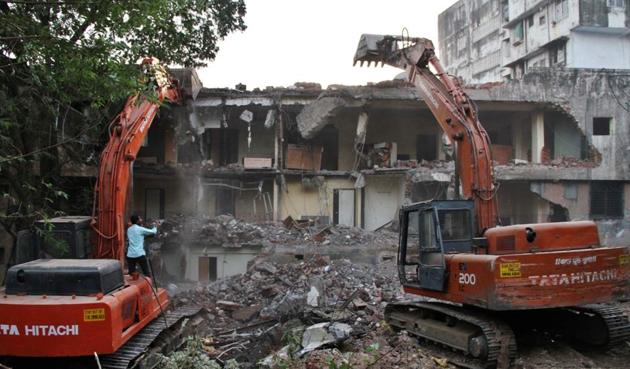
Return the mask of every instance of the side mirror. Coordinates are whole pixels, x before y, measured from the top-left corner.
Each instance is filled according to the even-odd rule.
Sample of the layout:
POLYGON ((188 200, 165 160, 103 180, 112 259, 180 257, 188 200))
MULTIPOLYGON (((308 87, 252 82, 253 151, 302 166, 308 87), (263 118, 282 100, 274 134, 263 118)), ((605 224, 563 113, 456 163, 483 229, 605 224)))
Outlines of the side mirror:
POLYGON ((532 243, 536 238, 536 232, 531 228, 530 227, 526 227, 525 232, 526 236, 526 240, 530 243, 532 243))

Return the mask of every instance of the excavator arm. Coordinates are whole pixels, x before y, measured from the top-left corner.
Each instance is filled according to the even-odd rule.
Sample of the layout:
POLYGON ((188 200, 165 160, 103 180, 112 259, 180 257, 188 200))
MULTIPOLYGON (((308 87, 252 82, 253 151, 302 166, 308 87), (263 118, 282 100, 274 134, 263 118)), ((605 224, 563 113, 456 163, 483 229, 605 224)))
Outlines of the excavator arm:
POLYGON ((415 86, 442 129, 457 147, 456 168, 461 179, 463 197, 474 201, 476 216, 477 234, 481 235, 485 230, 498 224, 498 206, 496 196, 497 187, 494 178, 490 141, 487 133, 479 122, 475 105, 461 87, 456 79, 447 74, 437 58, 432 42, 424 38, 405 38, 398 36, 363 34, 361 38, 354 59, 354 64, 367 62, 369 67, 373 62, 389 65, 406 70, 409 82, 415 86))
POLYGON ((154 96, 139 94, 128 98, 123 109, 113 120, 110 124, 109 131, 110 138, 100 158, 99 171, 95 189, 95 201, 93 211, 92 228, 96 236, 95 250, 92 257, 99 259, 118 259, 124 266, 125 250, 125 210, 127 201, 131 167, 162 102, 166 101, 173 102, 181 101, 181 91, 176 82, 160 64, 156 58, 145 58, 141 64, 147 85, 154 92, 154 96))

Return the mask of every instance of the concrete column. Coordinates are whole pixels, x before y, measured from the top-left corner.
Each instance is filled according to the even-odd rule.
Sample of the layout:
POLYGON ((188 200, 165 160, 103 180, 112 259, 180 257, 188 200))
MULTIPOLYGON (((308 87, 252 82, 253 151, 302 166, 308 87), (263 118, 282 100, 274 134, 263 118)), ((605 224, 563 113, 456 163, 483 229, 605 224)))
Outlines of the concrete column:
POLYGON ((280 190, 280 186, 278 182, 282 180, 282 170, 284 165, 283 161, 284 139, 284 123, 281 110, 279 109, 277 116, 278 117, 275 123, 274 138, 274 167, 280 174, 275 176, 273 182, 273 221, 277 222, 279 219, 280 190))
POLYGON ((177 163, 177 141, 175 132, 173 128, 167 127, 164 131, 164 164, 172 164, 174 167, 177 163))
POLYGON ((273 184, 273 221, 275 222, 279 221, 279 194, 280 196, 279 186, 277 182, 277 177, 274 177, 273 184))
POLYGON ((544 112, 534 112, 532 115, 531 145, 532 159, 532 163, 542 163, 542 150, 544 146, 545 139, 544 134, 544 112))
POLYGON ((512 127, 513 136, 512 139, 515 159, 527 160, 528 140, 526 136, 526 121, 522 121, 520 122, 516 122, 512 127))
MULTIPOLYGON (((279 194, 280 192, 278 188, 279 187, 278 182, 280 176, 276 175, 273 180, 273 221, 275 222, 279 221, 279 194)), ((276 121, 275 133, 274 138, 274 167, 276 171, 279 169, 278 164, 280 155, 279 154, 281 146, 279 140, 280 140, 279 133, 279 126, 280 122, 276 121)))

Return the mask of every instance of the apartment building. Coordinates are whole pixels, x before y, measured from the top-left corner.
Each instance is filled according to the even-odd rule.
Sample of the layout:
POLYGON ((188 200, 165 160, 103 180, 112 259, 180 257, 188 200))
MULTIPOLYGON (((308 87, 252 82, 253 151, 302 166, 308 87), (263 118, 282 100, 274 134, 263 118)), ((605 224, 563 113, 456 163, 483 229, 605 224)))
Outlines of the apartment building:
POLYGON ((461 0, 440 14, 438 19, 440 56, 450 72, 463 78, 466 83, 475 84, 496 81, 506 78, 520 78, 532 68, 543 67, 552 67, 606 69, 630 69, 630 1, 623 0, 461 0))

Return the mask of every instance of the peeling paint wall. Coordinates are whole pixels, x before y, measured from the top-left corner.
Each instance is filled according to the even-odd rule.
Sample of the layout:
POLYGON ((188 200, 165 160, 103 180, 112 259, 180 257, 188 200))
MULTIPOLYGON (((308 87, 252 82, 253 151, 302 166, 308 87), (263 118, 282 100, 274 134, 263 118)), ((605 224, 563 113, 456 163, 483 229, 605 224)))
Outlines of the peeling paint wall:
POLYGON ((531 182, 530 187, 531 191, 546 200, 552 203, 557 204, 567 209, 571 220, 586 220, 590 219, 589 213, 590 209, 590 184, 583 182, 574 183, 570 182, 561 183, 543 182, 531 182))
POLYGON ((501 32, 501 0, 460 0, 443 12, 438 17, 438 39, 440 59, 449 72, 461 77, 468 83, 482 83, 499 79, 500 65, 500 50, 501 44, 499 36, 501 32))
MULTIPOLYGON (((538 194, 540 198, 568 209, 570 220, 585 220, 592 219, 591 215, 590 200, 591 183, 585 182, 565 182, 561 183, 541 182, 531 182, 530 187, 532 192, 538 194)), ((628 230, 630 226, 630 184, 626 183, 624 187, 623 202, 624 200, 624 217, 616 219, 596 219, 600 236, 600 242, 606 246, 626 245, 630 245, 630 233, 628 230)))
POLYGON ((490 98, 498 100, 534 101, 559 104, 576 119, 579 129, 585 133, 587 143, 592 145, 602 156, 600 165, 588 171, 588 178, 603 180, 630 180, 630 106, 626 106, 623 96, 626 86, 630 86, 630 72, 618 70, 611 71, 563 69, 545 68, 530 73, 522 80, 510 81, 489 91, 490 98), (593 136, 593 120, 597 117, 610 117, 613 123, 610 136, 593 136))
POLYGON ((609 26, 608 18, 608 14, 609 10, 608 7, 607 0, 579 0, 579 9, 580 13, 579 16, 581 25, 590 26, 605 27, 609 26))
POLYGON ((519 182, 502 182, 498 192, 499 210, 500 217, 505 224, 524 224, 540 222, 547 222, 546 218, 548 213, 548 203, 540 198, 530 191, 529 183, 525 181, 519 182))

